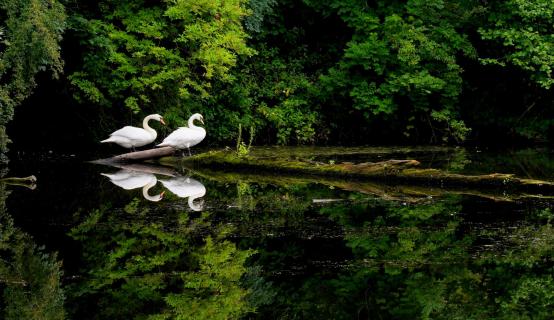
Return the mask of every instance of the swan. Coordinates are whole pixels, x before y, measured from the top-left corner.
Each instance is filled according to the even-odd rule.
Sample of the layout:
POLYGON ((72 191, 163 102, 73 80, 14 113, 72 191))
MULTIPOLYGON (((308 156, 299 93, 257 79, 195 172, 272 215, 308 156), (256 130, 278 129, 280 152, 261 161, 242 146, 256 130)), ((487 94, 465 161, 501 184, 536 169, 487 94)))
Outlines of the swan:
POLYGON ((140 147, 151 143, 155 140, 157 136, 157 132, 148 125, 149 120, 153 120, 160 121, 164 126, 165 124, 162 116, 158 114, 151 114, 144 118, 143 123, 143 128, 141 128, 130 126, 126 126, 112 133, 109 138, 99 142, 103 143, 112 142, 126 148, 131 148, 140 147))
POLYGON ((183 149, 187 148, 189 151, 189 157, 190 155, 190 147, 198 144, 204 139, 206 135, 206 131, 203 127, 199 127, 194 124, 194 120, 197 120, 204 124, 202 115, 198 113, 191 115, 188 121, 188 127, 181 127, 174 131, 168 136, 163 140, 164 141, 156 146, 160 147, 169 146, 175 149, 183 149))
POLYGON ((206 189, 204 185, 200 182, 192 178, 188 177, 177 177, 167 180, 159 180, 163 185, 167 189, 176 195, 181 198, 188 198, 188 207, 194 211, 201 211, 203 208, 203 203, 195 204, 194 201, 195 199, 203 197, 206 193, 206 189))
POLYGON ((148 194, 148 191, 157 184, 157 180, 156 176, 150 173, 139 172, 130 170, 123 169, 113 174, 100 173, 102 175, 108 177, 112 183, 126 190, 130 190, 142 187, 142 193, 144 198, 150 201, 157 202, 162 200, 165 192, 161 192, 160 194, 152 196, 148 194))

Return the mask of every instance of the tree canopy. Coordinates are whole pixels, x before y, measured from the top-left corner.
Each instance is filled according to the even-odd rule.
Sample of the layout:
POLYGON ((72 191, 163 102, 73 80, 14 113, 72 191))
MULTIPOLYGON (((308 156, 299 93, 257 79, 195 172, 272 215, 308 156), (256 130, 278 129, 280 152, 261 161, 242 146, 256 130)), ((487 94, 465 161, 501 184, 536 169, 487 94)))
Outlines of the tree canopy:
POLYGON ((239 123, 246 128, 253 127, 258 143, 300 144, 313 143, 459 143, 486 138, 488 134, 536 142, 547 141, 553 132, 552 94, 554 55, 554 30, 551 23, 554 6, 549 0, 514 0, 499 2, 480 2, 461 0, 357 1, 226 0, 208 1, 169 0, 157 2, 140 0, 84 2, 64 1, 8 0, 0 6, 0 16, 5 18, 0 30, 0 96, 3 125, 13 117, 13 108, 30 95, 36 83, 35 75, 49 71, 55 78, 64 73, 57 83, 72 106, 90 106, 99 111, 88 120, 102 125, 102 131, 119 127, 124 120, 154 112, 163 114, 173 127, 184 124, 191 112, 202 112, 209 124, 210 143, 215 144, 230 142, 236 137, 239 123))

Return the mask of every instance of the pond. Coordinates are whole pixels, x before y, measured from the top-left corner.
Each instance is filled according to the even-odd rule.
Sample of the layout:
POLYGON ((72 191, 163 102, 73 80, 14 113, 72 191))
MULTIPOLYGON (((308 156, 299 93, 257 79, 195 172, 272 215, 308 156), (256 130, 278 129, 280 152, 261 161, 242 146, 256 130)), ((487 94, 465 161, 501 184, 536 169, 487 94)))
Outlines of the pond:
MULTIPOLYGON (((255 172, 217 172, 198 167, 165 167, 147 164, 113 167, 90 164, 76 156, 13 158, 9 165, 9 176, 37 176, 36 189, 0 184, 0 284, 3 293, 0 305, 5 319, 436 319, 550 319, 554 316, 553 211, 554 199, 537 195, 509 194, 502 190, 465 190, 389 185, 255 172)), ((422 165, 460 173, 512 172, 522 177, 554 180, 554 157, 546 150, 526 150, 499 153, 451 148, 258 148, 257 156, 273 157, 277 154, 323 161, 365 162, 391 158, 420 160, 422 165)))

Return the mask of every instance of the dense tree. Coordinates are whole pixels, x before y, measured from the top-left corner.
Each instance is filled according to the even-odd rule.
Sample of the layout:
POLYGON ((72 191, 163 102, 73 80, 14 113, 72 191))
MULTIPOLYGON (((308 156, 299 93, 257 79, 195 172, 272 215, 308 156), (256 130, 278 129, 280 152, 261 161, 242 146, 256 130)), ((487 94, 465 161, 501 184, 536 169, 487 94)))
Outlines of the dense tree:
POLYGON ((59 43, 65 28, 65 15, 64 8, 58 1, 26 0, 5 0, 0 3, 0 149, 0 153, 5 152, 8 141, 5 132, 5 125, 13 118, 14 108, 30 95, 36 85, 35 76, 38 72, 49 70, 55 78, 62 72, 63 62, 60 55, 60 48, 59 43))
POLYGON ((255 52, 245 44, 247 35, 242 26, 241 21, 247 13, 240 0, 228 1, 165 1, 155 5, 139 0, 135 1, 101 1, 92 9, 75 12, 71 19, 73 31, 77 33, 83 50, 82 67, 70 75, 69 79, 79 90, 76 95, 77 99, 87 99, 101 106, 127 107, 131 112, 160 112, 173 124, 188 118, 188 114, 194 110, 190 105, 195 106, 202 103, 213 94, 212 89, 215 82, 231 82, 235 77, 230 71, 240 55, 250 56, 255 52))
POLYGON ((528 72, 531 79, 547 90, 554 84, 554 76, 553 72, 554 64, 554 40, 552 36, 554 32, 554 27, 551 22, 554 16, 554 2, 546 0, 511 0, 492 4, 489 13, 490 26, 483 27, 478 30, 484 39, 498 42, 507 49, 500 55, 491 57, 482 57, 483 63, 493 63, 502 66, 509 64, 516 66, 528 72))
MULTIPOLYGON (((503 92, 497 93, 495 89, 486 87, 475 92, 483 97, 491 96, 490 100, 484 105, 480 105, 473 122, 477 126, 489 119, 495 119, 504 130, 514 132, 513 135, 533 140, 545 140, 549 134, 552 139, 552 129, 554 125, 554 114, 551 107, 552 101, 552 94, 554 59, 554 28, 551 23, 554 12, 554 4, 550 1, 539 0, 525 1, 516 0, 512 1, 493 2, 488 6, 486 14, 487 21, 478 27, 478 31, 483 41, 480 45, 480 57, 486 73, 492 73, 496 81, 506 75, 519 80, 519 83, 509 78, 498 82, 497 88, 502 86, 504 91, 516 91, 512 93, 506 92, 509 98, 505 100, 493 97, 503 92), (500 74, 496 70, 515 70, 515 72, 500 74), (511 103, 510 99, 517 100, 518 104, 511 103)), ((487 125, 498 126, 494 124, 487 125)))
MULTIPOLYGON (((208 122, 210 143, 229 142, 236 137, 239 123, 244 128, 254 128, 257 143, 301 144, 310 143, 388 143, 392 142, 461 143, 467 138, 485 139, 487 131, 541 142, 554 132, 554 114, 549 106, 552 99, 553 29, 550 23, 554 10, 552 3, 546 0, 475 1, 461 0, 358 1, 264 0, 200 1, 170 0, 155 3, 143 0, 105 1, 97 2, 65 2, 69 25, 62 48, 69 76, 60 82, 76 98, 68 104, 80 103, 95 107, 98 112, 87 116, 103 133, 137 117, 154 112, 163 114, 173 127, 184 123, 191 112, 202 112, 208 122)), ((21 103, 34 86, 34 74, 48 68, 55 76, 61 72, 62 62, 58 43, 64 28, 64 8, 58 2, 11 0, 3 2, 0 14, 6 18, 0 34, 2 124, 12 118, 14 106, 21 103)))
POLYGON ((418 127, 426 122, 431 128, 431 141, 453 138, 456 142, 463 140, 469 131, 458 115, 457 104, 461 89, 462 80, 461 75, 462 69, 458 62, 458 55, 476 58, 475 50, 462 30, 469 20, 473 18, 473 8, 457 1, 425 1, 413 0, 403 4, 387 1, 378 1, 373 5, 364 4, 358 1, 337 1, 323 5, 313 2, 326 14, 338 14, 353 31, 352 38, 347 44, 342 58, 321 79, 323 94, 331 101, 337 101, 339 105, 347 104, 368 120, 381 119, 393 123, 396 129, 408 136, 414 133, 418 127))

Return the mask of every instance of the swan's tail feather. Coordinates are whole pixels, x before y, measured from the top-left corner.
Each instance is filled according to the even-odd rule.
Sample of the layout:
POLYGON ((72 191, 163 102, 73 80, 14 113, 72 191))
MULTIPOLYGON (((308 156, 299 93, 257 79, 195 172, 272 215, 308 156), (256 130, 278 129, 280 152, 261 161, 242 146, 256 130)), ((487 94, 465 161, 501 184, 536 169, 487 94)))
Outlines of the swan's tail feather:
POLYGON ((162 147, 169 146, 167 143, 163 142, 162 143, 155 145, 158 147, 162 147))
POLYGON ((100 143, 104 143, 110 142, 114 141, 110 139, 112 139, 110 136, 110 138, 100 141, 100 143))

